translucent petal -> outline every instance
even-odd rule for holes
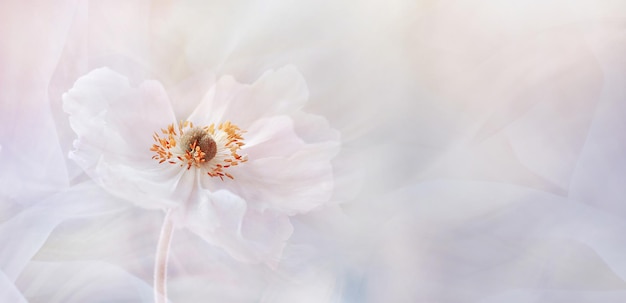
[[[264,262],[270,265],[275,265],[278,261],[286,241],[292,233],[292,228],[287,217],[271,211],[261,212],[247,208],[244,200],[228,191],[221,190],[213,193],[205,191],[196,209],[191,211],[188,216],[187,227],[208,242],[222,248],[238,260],[249,262]]]
[[[170,205],[168,198],[174,193],[181,176],[180,170],[170,166],[161,166],[152,159],[153,153],[149,150],[153,143],[152,135],[169,124],[176,122],[174,114],[164,89],[157,81],[146,81],[136,88],[131,87],[127,78],[107,68],[102,68],[93,71],[79,79],[71,90],[64,95],[64,110],[70,114],[70,123],[78,138],[74,143],[75,150],[70,153],[70,157],[76,161],[92,178],[116,195],[127,199],[146,207],[161,207]]]
[[[0,240],[6,248],[11,246],[10,250],[0,250],[0,268],[8,278],[14,281],[20,274],[26,265],[39,250],[48,238],[50,234],[60,223],[69,218],[99,214],[120,210],[125,206],[112,197],[106,194],[94,184],[90,182],[75,186],[61,193],[51,196],[28,208],[7,221],[0,225]]]
[[[289,114],[302,107],[308,99],[308,92],[305,81],[299,72],[292,65],[275,71],[269,71],[262,75],[257,81],[250,85],[238,83],[234,78],[227,76],[220,78],[216,85],[207,93],[202,101],[190,116],[189,120],[197,124],[206,124],[223,122],[228,120],[236,124],[243,129],[248,129],[257,119],[274,115]]]
[[[249,206],[258,210],[273,209],[288,215],[305,212],[329,201],[333,191],[333,169],[330,162],[339,150],[338,134],[326,124],[326,128],[307,129],[307,119],[302,119],[296,122],[288,116],[274,116],[257,120],[245,135],[245,145],[241,153],[248,156],[248,161],[237,166],[228,168],[228,172],[234,176],[234,180],[223,180],[201,177],[202,186],[213,191],[222,188],[227,189],[245,199]],[[319,126],[321,117],[300,113],[299,118],[312,118],[311,125]],[[308,143],[298,136],[294,128],[298,124],[300,132],[307,132],[306,137],[315,143]]]

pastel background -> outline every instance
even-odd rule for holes
[[[107,66],[135,80],[156,79],[172,94],[204,94],[189,77],[204,73],[235,76],[240,82],[251,83],[266,70],[293,64],[304,75],[311,95],[306,111],[324,116],[341,133],[342,150],[333,163],[336,175],[333,203],[291,219],[295,229],[277,269],[242,263],[184,230],[175,234],[168,287],[174,302],[626,302],[626,113],[626,2],[605,0],[587,1],[442,1],[2,1],[0,5],[0,302],[152,302],[152,268],[162,212],[142,210],[111,196],[86,179],[80,168],[67,157],[74,137],[60,98],[79,77],[98,67]]]

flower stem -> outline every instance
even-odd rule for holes
[[[167,302],[167,266],[170,247],[173,231],[173,224],[171,217],[172,210],[168,209],[165,216],[158,242],[156,253],[154,271],[154,295],[156,303],[163,303]]]

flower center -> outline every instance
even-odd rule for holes
[[[185,147],[185,152],[193,152],[199,149],[198,153],[203,154],[203,158],[205,162],[207,162],[214,158],[217,153],[217,145],[215,141],[208,132],[198,127],[194,127],[186,132],[180,138],[182,146]]]
[[[195,127],[190,121],[180,121],[177,131],[173,123],[168,125],[167,129],[161,129],[163,138],[158,133],[154,133],[153,138],[156,143],[149,149],[157,154],[151,157],[161,163],[178,164],[188,170],[192,167],[204,170],[210,177],[218,177],[223,180],[223,176],[234,179],[232,175],[224,170],[230,167],[236,166],[247,161],[247,156],[242,156],[237,153],[244,145],[241,129],[228,121],[217,125],[213,124],[202,127]]]

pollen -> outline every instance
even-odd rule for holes
[[[203,129],[198,127],[194,127],[185,133],[181,138],[181,143],[185,148],[185,152],[194,152],[194,148],[201,152],[204,160],[202,161],[207,162],[214,158],[217,153],[217,146],[215,141],[212,137],[207,131]]]
[[[238,153],[244,145],[243,131],[237,126],[229,121],[217,124],[212,124],[202,127],[194,126],[190,121],[180,121],[177,130],[173,123],[161,130],[161,134],[154,133],[153,138],[155,142],[150,149],[154,154],[152,158],[162,163],[176,164],[189,170],[193,168],[204,170],[208,176],[234,179],[233,175],[225,171],[229,168],[247,162],[248,158]]]

